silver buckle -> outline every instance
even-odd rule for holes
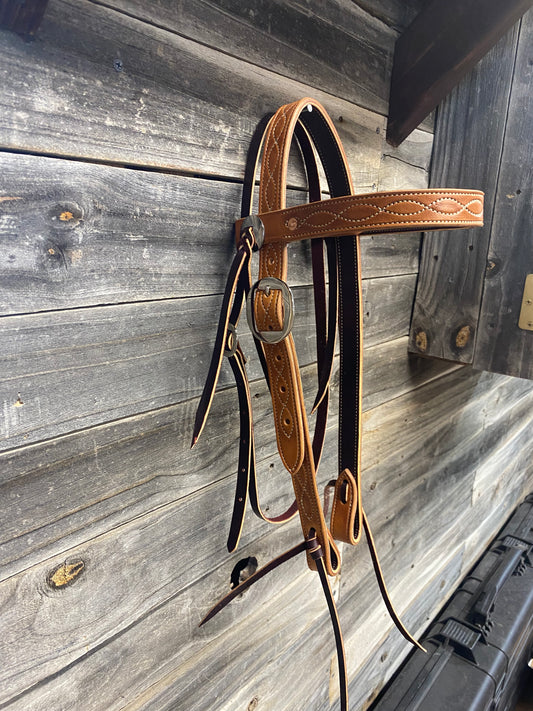
[[[226,346],[224,350],[224,355],[229,358],[235,355],[237,350],[238,340],[236,329],[234,325],[230,322],[228,325],[226,335]]]
[[[275,344],[278,343],[288,336],[292,328],[294,316],[294,300],[292,292],[287,284],[283,281],[274,277],[265,277],[254,284],[250,290],[247,298],[246,313],[249,326],[255,338],[265,343]],[[257,291],[262,291],[268,296],[271,289],[277,290],[281,291],[283,300],[284,310],[284,322],[282,330],[278,331],[259,331],[256,326],[255,321],[254,307],[255,295]]]

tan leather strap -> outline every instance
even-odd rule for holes
[[[293,339],[290,333],[287,338],[276,344],[264,343],[263,347],[269,375],[278,449],[284,465],[291,474],[300,516],[303,536],[307,538],[311,530],[315,531],[324,553],[324,562],[328,574],[334,575],[340,570],[340,555],[325,521],[316,482],[316,475],[297,357]],[[314,107],[322,111],[320,105],[312,100],[304,100],[281,107],[270,122],[265,140],[262,161],[259,200],[259,214],[284,208],[287,170],[290,148],[298,120],[303,110]],[[255,319],[258,329],[264,332],[281,330],[284,316],[282,303],[279,292],[271,290],[270,294],[259,293],[255,300]],[[287,274],[287,248],[283,243],[264,244],[260,250],[259,278],[272,277],[285,281]],[[308,554],[308,564],[313,570],[317,566]]]
[[[436,189],[381,192],[358,195],[343,196],[259,214],[265,228],[264,244],[287,243],[310,238],[370,234],[381,234],[389,232],[462,228],[483,226],[483,192],[474,190]],[[241,219],[236,224],[236,235],[240,234]]]
[[[246,443],[241,452],[245,475],[237,486],[231,541],[236,546],[244,513],[243,501],[253,467],[253,433],[244,356],[230,327],[236,326],[242,304],[242,294],[249,291],[251,247],[259,247],[259,281],[250,291],[248,300],[254,338],[264,340],[259,349],[271,393],[278,448],[283,464],[291,474],[304,541],[257,572],[246,586],[306,548],[309,568],[319,571],[335,631],[341,681],[341,709],[348,707],[342,639],[327,575],[336,575],[340,569],[340,555],[333,539],[355,545],[365,531],[379,587],[392,618],[404,636],[416,644],[401,623],[388,596],[370,528],[361,502],[362,328],[362,297],[359,236],[363,234],[476,226],[482,225],[483,193],[469,190],[405,190],[354,196],[347,160],[335,127],[321,105],[313,99],[303,99],[280,108],[269,120],[264,136],[259,199],[259,219],[253,218],[254,227],[243,230],[242,219],[236,223],[238,253],[230,271],[208,383],[202,397],[195,429],[195,442],[205,421],[220,368],[221,349],[233,339],[236,348],[231,361],[238,385],[241,408],[241,439]],[[337,306],[340,338],[339,474],[334,487],[331,529],[327,526],[316,482],[316,472],[324,433],[311,442],[296,351],[289,328],[290,290],[287,285],[287,246],[295,240],[325,239],[328,249],[328,269],[331,287],[329,301],[330,316],[326,325],[323,247],[313,250],[317,288],[317,330],[319,390],[315,403],[321,428],[325,428]],[[286,208],[285,193],[290,146],[297,133],[310,180],[310,204]],[[313,148],[320,158],[332,198],[321,201]],[[232,592],[207,615],[212,616],[239,592]],[[242,201],[251,204],[253,177]],[[265,233],[261,241],[255,231],[263,226]],[[252,484],[252,503],[258,497]]]

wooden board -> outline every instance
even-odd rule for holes
[[[488,258],[488,265],[480,313],[474,363],[474,367],[526,378],[533,379],[533,332],[518,327],[523,291],[527,274],[533,273],[533,242],[531,238],[531,227],[533,223],[533,209],[531,198],[533,187],[533,139],[533,83],[531,77],[531,48],[533,40],[533,10],[525,15],[521,25],[502,156],[495,199],[495,209]]]
[[[0,425],[0,449],[14,447],[186,400],[201,393],[208,368],[216,331],[221,298],[217,296],[198,299],[177,299],[8,317],[0,320],[0,359],[5,376],[0,386],[3,419]],[[363,293],[365,313],[365,343],[369,346],[406,335],[416,280],[415,274],[365,281]],[[293,331],[301,366],[315,361],[314,312],[311,287],[294,288],[297,317]],[[243,347],[248,354],[255,353],[249,329],[244,324],[241,329]],[[234,383],[230,368],[224,368],[220,383],[222,388]],[[251,361],[250,378],[258,378],[261,370],[257,359]]]
[[[407,30],[401,35],[396,44],[392,74],[387,139],[393,145],[399,145],[411,131],[415,129],[428,114],[435,109],[451,90],[519,19],[533,5],[533,0],[508,0],[504,4],[497,0],[450,0],[444,5],[438,0],[434,0],[426,5]]]
[[[515,28],[485,57],[471,74],[451,94],[439,110],[435,140],[435,159],[432,167],[431,186],[475,188],[485,191],[485,227],[480,229],[429,233],[424,236],[419,277],[411,327],[410,349],[414,352],[464,363],[472,363],[492,220],[494,199],[506,121],[506,115],[519,29]]]
[[[1,314],[9,314],[72,308],[91,305],[197,296],[222,292],[234,249],[232,226],[240,211],[241,187],[232,183],[53,159],[4,153],[0,157],[0,265],[3,275],[0,285]],[[396,275],[417,272],[419,240],[415,235],[404,234],[362,237],[362,263],[364,277]],[[310,246],[303,242],[290,246],[290,284],[296,286],[311,283]],[[412,184],[415,176],[424,171],[398,159],[393,180]],[[288,200],[296,204],[307,200],[305,192],[289,191]],[[426,162],[431,143],[424,142],[418,161]]]
[[[13,621],[1,644],[11,644],[10,661],[4,672],[4,701],[15,688],[30,688],[12,707],[31,709],[38,698],[40,704],[61,696],[64,709],[89,693],[96,709],[113,699],[147,706],[157,692],[187,708],[204,709],[223,687],[228,709],[241,692],[242,680],[232,670],[242,666],[243,656],[234,654],[243,633],[257,654],[249,657],[247,680],[252,686],[264,654],[295,655],[294,640],[299,638],[304,655],[307,638],[325,644],[308,626],[310,620],[319,616],[329,637],[329,624],[319,595],[301,595],[301,581],[282,584],[293,577],[292,571],[278,573],[276,598],[272,598],[272,582],[267,582],[223,614],[208,629],[193,633],[194,623],[221,586],[226,586],[232,562],[221,554],[219,502],[231,492],[230,483],[225,479],[133,519],[3,582],[0,586],[5,619]],[[503,420],[498,434],[486,424],[485,408],[498,396],[501,410],[520,421],[515,384],[504,377],[474,374],[465,370],[427,386],[426,392],[410,393],[371,412],[366,419],[365,498],[378,541],[389,541],[389,552],[382,556],[393,594],[400,595],[399,610],[409,605],[427,571],[423,560],[410,571],[412,586],[406,584],[404,569],[407,559],[416,562],[423,549],[427,552],[460,521],[464,532],[477,529],[476,509],[471,510],[468,480],[499,449],[508,462],[519,456],[530,432],[522,420],[511,435]],[[365,582],[368,566],[363,549],[347,553],[341,609],[348,630],[352,630],[360,650],[356,621],[376,594]],[[261,561],[292,534],[289,526],[269,533],[264,545],[246,535],[242,549],[232,560],[255,553]],[[65,560],[73,565],[83,560],[85,571],[60,593],[47,587],[46,576]],[[192,687],[186,681],[192,667],[199,661],[211,683]],[[523,413],[533,405],[532,385],[523,381],[518,406]],[[101,675],[102,664],[109,664],[116,653],[122,655],[121,675]],[[423,540],[412,536],[404,522],[412,520],[416,509],[417,524],[427,532]],[[265,676],[276,699],[285,692],[271,675]],[[389,625],[378,611],[372,622],[372,633]],[[26,615],[21,619],[18,614],[17,599],[26,599]],[[439,506],[439,490],[448,492],[450,506]],[[297,604],[299,612],[290,630],[285,622]],[[312,684],[323,695],[324,678],[318,673]],[[154,641],[153,654],[161,655],[161,666],[145,651]],[[25,630],[39,626],[39,644]],[[268,613],[269,625],[254,624],[254,619]],[[439,588],[441,569],[437,563],[432,576]],[[65,630],[60,648],[55,641],[54,631]],[[428,457],[440,462],[433,472],[427,470]],[[418,625],[425,624],[425,612],[418,607]],[[344,582],[356,573],[361,583]],[[445,578],[450,586],[457,573]],[[526,485],[525,473],[517,488]],[[364,661],[355,656],[355,668]],[[218,456],[210,442],[211,456]],[[442,418],[444,404],[449,415]]]
[[[3,524],[0,552],[0,578],[4,577],[101,532],[102,521],[109,530],[147,511],[186,495],[218,479],[235,477],[238,433],[235,428],[234,411],[237,400],[234,390],[222,390],[217,393],[204,435],[193,452],[189,450],[196,400],[165,408],[18,449],[0,455],[0,505]],[[367,349],[365,353],[364,409],[373,408],[433,380],[451,367],[444,364],[406,357],[406,337],[396,341]],[[260,476],[263,483],[265,474],[285,483],[280,490],[286,491],[288,482],[276,452],[270,400],[264,381],[252,382],[255,427]],[[316,384],[315,367],[310,366],[303,370],[306,402],[312,401]],[[336,432],[332,428],[328,440],[335,451]],[[335,413],[333,408],[329,427],[335,427]],[[76,472],[76,487],[71,486],[73,468]],[[332,383],[337,387],[337,373],[335,369]],[[20,521],[32,521],[21,529]],[[204,463],[195,474],[199,461]]]
[[[0,0],[0,27],[17,33],[26,36],[33,35],[37,30],[45,12],[48,0],[28,0],[22,3],[18,0]]]
[[[184,172],[242,178],[249,141],[259,120],[283,104],[309,94],[308,85],[278,75],[119,12],[84,0],[51,0],[36,41],[29,46],[10,33],[3,33],[0,77],[3,88],[0,106],[4,119],[0,128],[0,144],[4,148]],[[318,90],[312,94],[324,103],[338,127],[353,170],[355,184],[370,186],[376,182],[384,125],[383,117]]]
[[[414,19],[426,4],[427,0],[404,0],[401,2],[395,2],[395,0],[357,0],[359,5],[389,25],[401,31],[405,29]]]
[[[351,0],[337,0],[327,3],[311,0],[303,4],[294,0],[265,0],[243,3],[238,0],[223,0],[216,3],[202,2],[192,3],[164,0],[154,5],[137,0],[112,0],[108,5],[210,47],[243,59],[253,64],[306,84],[309,93],[320,90],[384,114],[388,104],[390,67],[397,34]]]

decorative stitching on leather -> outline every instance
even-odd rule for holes
[[[472,198],[465,204],[451,197],[441,197],[427,204],[412,199],[406,200],[395,200],[382,206],[371,201],[354,203],[354,201],[350,201],[344,210],[337,211],[329,210],[322,204],[320,208],[309,211],[298,219],[297,234],[286,235],[290,238],[301,237],[317,232],[321,232],[342,221],[343,225],[339,227],[333,227],[332,230],[343,230],[348,226],[371,222],[379,215],[386,214],[392,215],[403,219],[396,222],[387,222],[373,223],[373,227],[382,224],[392,225],[408,223],[418,216],[428,211],[434,212],[439,222],[468,222],[472,220],[458,220],[455,216],[465,212],[475,218],[482,217],[482,201],[477,198]],[[302,228],[317,215],[331,216],[331,219],[302,233]],[[375,211],[371,214],[361,217],[350,217],[344,215],[352,209],[369,208]],[[455,212],[439,210],[437,204],[442,202],[454,203],[458,206]],[[400,212],[391,208],[399,205],[416,205],[419,209],[408,212]],[[478,213],[469,208],[475,204],[479,204],[481,208]],[[415,220],[417,223],[435,221],[431,219]],[[284,223],[285,227],[289,229],[289,222],[291,218],[287,218]],[[343,204],[340,200],[335,206]]]
[[[339,413],[343,413],[343,394],[344,390],[343,383],[343,369],[340,367],[339,374]],[[339,298],[338,314],[339,324],[339,334],[344,333],[344,320],[342,300]],[[338,434],[338,460],[341,461],[343,430],[340,422],[339,421]],[[339,296],[342,292],[342,271],[339,267],[338,272],[338,290]],[[337,260],[337,264],[340,264],[341,253],[340,252],[340,245],[338,241],[336,241]]]
[[[295,471],[295,466],[301,459],[301,440],[296,419],[297,405],[295,392],[287,384],[292,381],[290,370],[290,355],[287,344],[282,343],[271,349],[274,356],[269,358],[269,364],[275,375],[275,380],[272,384],[272,397],[280,454],[284,464],[290,472]],[[283,151],[291,115],[290,111],[294,109],[294,104],[281,107],[273,121],[272,128],[265,150],[264,160],[266,179],[260,196],[266,205],[268,212],[281,207],[281,192],[284,187],[281,183],[284,162],[286,158]],[[262,255],[262,267],[268,276],[281,277],[282,265],[282,256],[278,245],[273,248],[264,248]],[[269,296],[261,294],[259,300],[264,312],[263,318],[266,326],[276,325],[278,321],[276,311],[280,296],[275,293]],[[280,437],[282,433],[288,443],[296,437],[296,462],[289,463]],[[286,393],[282,393],[279,387],[286,383]],[[281,359],[277,362],[276,355],[280,355]],[[285,424],[288,418],[289,425]]]
[[[320,226],[313,228],[316,230],[323,230],[341,220],[349,225],[373,220],[377,215],[385,213],[399,217],[404,217],[406,221],[429,210],[434,212],[439,216],[443,215],[448,217],[452,217],[465,211],[474,217],[478,217],[481,213],[475,212],[469,209],[472,204],[482,202],[477,199],[472,199],[467,204],[463,204],[454,199],[441,198],[427,205],[423,203],[413,200],[401,201],[395,201],[384,206],[380,206],[373,203],[359,203],[355,205],[352,204],[344,210],[337,212],[330,211],[324,208],[313,211],[298,220],[298,229],[305,226],[308,221],[318,215],[330,215],[331,219],[327,222],[323,222]],[[376,210],[373,214],[358,218],[352,217],[346,217],[344,214],[355,207],[360,208],[368,207]],[[459,207],[453,214],[449,211],[439,211],[436,204],[443,201],[448,202],[455,202]],[[422,208],[409,212],[398,212],[389,208],[397,205],[416,205]],[[285,227],[289,228],[289,218],[285,222]]]
[[[322,542],[328,570],[335,574],[331,556],[332,547],[340,563],[340,557],[323,515],[317,490],[314,472],[311,466],[311,454],[309,449],[301,467],[293,476],[293,482],[304,537],[308,534],[310,528],[314,528]],[[308,491],[311,486],[312,492]],[[337,573],[339,568],[337,565]]]
[[[265,162],[265,169],[268,175],[266,181],[263,196],[269,212],[276,209],[275,205],[280,205],[279,194],[280,196],[280,172],[278,166],[283,157],[283,153],[280,147],[276,133],[279,124],[282,120],[283,125],[280,131],[280,136],[284,135],[287,122],[286,109],[286,105],[277,112],[277,117],[272,125],[270,134],[271,142],[266,146],[264,158]],[[274,190],[273,203],[269,198],[269,189],[272,185]],[[271,161],[274,149],[276,149],[275,163],[273,169],[271,166]]]
[[[351,240],[353,255],[354,275],[354,279],[357,285],[357,319],[356,323],[357,327],[354,333],[356,352],[356,361],[359,365],[358,369],[356,385],[356,401],[352,406],[357,409],[356,416],[356,432],[360,433],[362,424],[361,420],[362,374],[361,364],[362,354],[362,332],[363,310],[361,286],[361,281],[358,277],[359,260],[358,239]],[[353,456],[352,460],[354,467],[354,477],[356,476],[359,465],[359,449],[360,443],[358,437],[353,437]]]
[[[414,221],[402,221],[373,223],[367,227],[374,229],[382,227],[403,227],[411,225],[414,232],[417,226],[421,227],[427,224],[435,224],[437,221],[439,227],[449,225],[469,225],[473,227],[481,226],[478,221],[453,219],[449,220],[439,219],[438,221],[434,219],[419,220]],[[277,241],[296,241],[311,238],[315,235],[320,235],[324,228],[304,233],[278,235],[280,236],[276,238],[271,238],[273,244]],[[328,229],[328,236],[332,236],[336,233],[342,233],[346,230],[346,226]],[[368,234],[365,232],[366,226],[361,226],[353,230],[362,230],[359,234]]]

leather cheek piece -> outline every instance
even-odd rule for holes
[[[334,498],[331,516],[331,522],[330,529],[335,540],[342,541],[354,545],[359,541],[362,533],[361,506],[360,496],[361,492],[357,485],[355,478],[349,469],[345,469],[338,477],[335,485]]]

